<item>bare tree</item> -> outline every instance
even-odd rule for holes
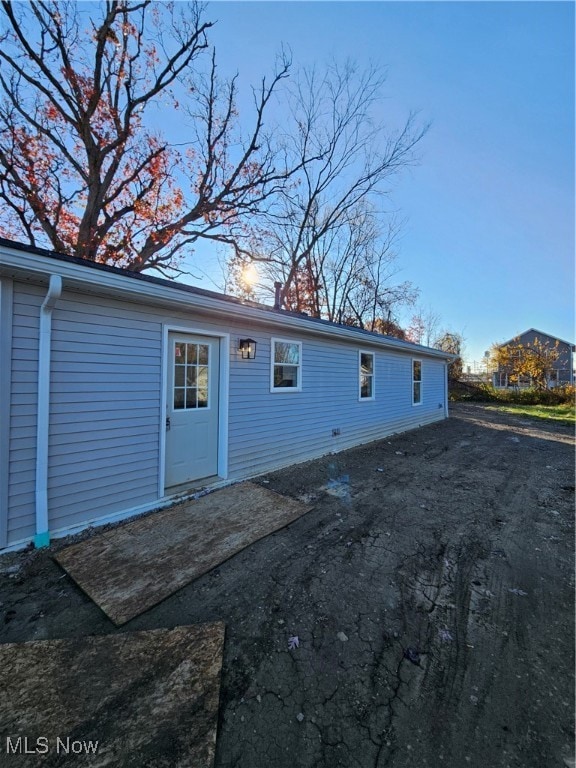
[[[361,206],[360,211],[352,217],[345,232],[346,238],[343,246],[334,248],[320,264],[320,292],[326,294],[327,316],[337,322],[350,324],[384,333],[397,324],[397,314],[399,309],[407,305],[414,305],[419,291],[408,281],[398,282],[394,279],[398,273],[395,243],[401,226],[394,217],[385,222],[387,229],[383,231],[374,213]]]
[[[412,317],[406,333],[408,340],[425,346],[432,347],[437,339],[441,316],[430,307],[426,309],[420,307]]]
[[[219,83],[214,54],[210,57],[207,35],[212,23],[203,19],[204,6],[197,3],[154,3],[149,0],[110,0],[86,11],[82,4],[33,0],[25,4],[2,1],[3,31],[0,36],[0,194],[5,210],[0,233],[87,259],[111,263],[139,271],[153,267],[161,271],[175,268],[179,251],[199,238],[209,238],[237,246],[247,217],[262,211],[270,195],[279,192],[290,172],[280,156],[263,132],[263,118],[275,89],[288,73],[289,61],[282,59],[270,83],[263,80],[254,94],[254,119],[250,133],[241,137],[236,110],[236,81]],[[189,142],[175,147],[163,135],[147,126],[147,117],[162,109],[162,117],[189,123]]]
[[[338,323],[351,325],[378,332],[404,336],[397,323],[398,309],[416,302],[418,291],[409,281],[398,282],[394,279],[398,273],[394,245],[400,226],[394,218],[386,222],[387,230],[383,232],[374,212],[367,208],[365,203],[362,203],[323,238],[314,243],[306,260],[294,274],[288,291],[284,291],[283,307],[287,310],[301,312]],[[258,261],[258,281],[250,271],[255,263],[241,255],[228,260],[227,284],[238,295],[245,299],[266,299],[273,284],[285,285],[291,270],[291,264],[273,260]]]
[[[290,182],[277,192],[273,204],[257,222],[243,257],[269,266],[264,268],[282,282],[282,307],[337,319],[348,311],[362,319],[369,309],[358,304],[359,298],[372,304],[372,314],[383,297],[384,272],[388,268],[389,250],[373,222],[384,213],[375,204],[389,190],[391,179],[415,159],[414,150],[427,128],[417,128],[413,114],[399,131],[392,133],[375,120],[383,79],[377,69],[362,71],[349,62],[342,67],[333,64],[322,76],[315,70],[304,72],[289,90],[288,105],[290,114],[284,144],[291,166],[301,168]],[[365,220],[363,228],[356,225],[359,215]]]

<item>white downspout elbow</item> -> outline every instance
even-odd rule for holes
[[[48,546],[50,541],[48,517],[48,459],[49,437],[50,388],[51,352],[52,311],[62,292],[62,278],[58,275],[51,275],[48,290],[40,310],[38,373],[37,429],[36,452],[36,480],[35,485],[36,519],[36,531],[34,542],[36,547]]]

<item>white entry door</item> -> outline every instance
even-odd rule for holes
[[[219,339],[194,335],[170,333],[169,337],[167,389],[165,467],[165,484],[167,488],[217,474],[218,464],[219,365]]]

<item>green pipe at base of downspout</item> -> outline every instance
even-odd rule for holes
[[[35,548],[39,548],[48,547],[50,543],[50,535],[49,531],[44,531],[46,532],[35,534],[33,541]]]

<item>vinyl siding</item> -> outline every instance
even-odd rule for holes
[[[235,375],[231,377],[230,400],[230,472],[232,477],[253,474],[381,438],[387,435],[430,423],[444,417],[444,366],[442,362],[423,358],[423,403],[419,406],[412,406],[412,375],[411,358],[403,354],[385,352],[368,346],[291,337],[286,340],[303,341],[302,362],[302,392],[270,392],[270,338],[253,336],[259,341],[256,361],[242,361]],[[374,400],[359,401],[358,349],[375,352]],[[332,429],[339,429],[341,434],[333,438]]]
[[[95,303],[65,292],[53,311],[52,338],[50,432],[50,458],[48,488],[51,529],[63,529],[156,499],[158,495],[159,435],[161,380],[161,324],[117,302],[102,299]]]
[[[9,509],[7,532],[7,545],[33,535],[35,528],[35,477],[36,455],[36,413],[38,393],[37,385],[38,373],[39,313],[45,293],[40,288],[26,284],[14,283],[13,302],[12,349],[11,372],[11,409],[9,431],[8,503]]]
[[[407,353],[386,351],[366,343],[337,342],[311,333],[285,334],[261,324],[230,322],[224,309],[219,317],[71,292],[66,286],[52,313],[52,326],[48,493],[50,531],[63,531],[144,505],[152,507],[159,497],[162,383],[163,325],[191,328],[190,333],[230,334],[229,366],[228,479],[240,479],[435,421],[444,417],[444,362],[420,356],[423,366],[423,403],[416,407],[412,405],[412,357]],[[30,539],[34,534],[34,500],[39,311],[46,289],[15,282],[12,357],[12,409],[10,425],[9,543]],[[270,361],[272,337],[302,342],[302,392],[270,392]],[[359,401],[358,349],[375,353],[374,401]],[[250,336],[258,341],[256,360],[242,360],[237,350],[238,338]],[[332,429],[340,429],[339,437],[332,437]]]

